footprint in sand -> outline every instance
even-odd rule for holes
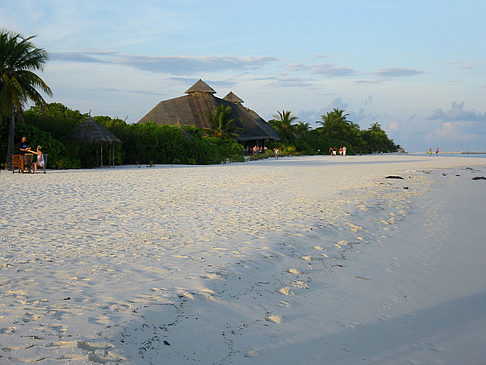
[[[307,284],[302,281],[298,280],[297,280],[292,283],[292,286],[296,288],[307,289],[309,288]]]
[[[279,292],[284,295],[294,295],[294,294],[289,287],[285,287],[280,289],[279,288]]]
[[[299,270],[295,269],[291,268],[293,269],[288,269],[288,272],[296,275],[300,275],[301,273]]]
[[[303,256],[300,258],[306,261],[312,261],[312,260],[311,256]]]
[[[277,315],[270,315],[265,318],[268,321],[273,322],[279,324],[281,323],[281,317]]]

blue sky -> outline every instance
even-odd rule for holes
[[[50,58],[42,76],[54,91],[54,97],[48,99],[94,115],[107,115],[136,122],[161,100],[184,95],[184,91],[201,78],[217,91],[216,96],[223,97],[231,90],[245,101],[244,105],[253,109],[269,120],[277,111],[290,110],[301,120],[312,124],[335,106],[347,110],[350,120],[366,128],[373,122],[379,122],[393,139],[410,151],[422,151],[437,147],[444,151],[463,150],[486,151],[486,43],[486,0],[441,1],[430,0],[360,1],[269,0],[234,2],[216,0],[136,1],[3,0],[0,4],[0,25],[26,35],[37,35],[35,43],[49,52]]]

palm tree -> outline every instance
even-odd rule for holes
[[[298,118],[293,116],[291,111],[285,111],[280,112],[278,111],[274,116],[275,119],[270,120],[269,123],[279,134],[283,142],[290,142],[294,140],[295,134],[295,125],[292,125],[292,122]]]
[[[298,137],[302,137],[307,132],[311,129],[310,124],[306,122],[299,121],[298,124],[295,125],[295,135]]]
[[[0,121],[5,115],[9,120],[9,130],[7,160],[7,167],[10,163],[14,148],[15,122],[15,115],[17,112],[21,113],[24,105],[30,100],[39,105],[46,104],[38,89],[51,96],[52,92],[48,85],[33,71],[42,71],[45,63],[48,57],[47,52],[43,49],[36,47],[31,41],[35,36],[25,38],[21,35],[2,29],[0,32]]]
[[[345,126],[350,124],[350,123],[347,119],[347,118],[349,114],[345,113],[345,111],[337,108],[334,108],[330,113],[329,111],[326,115],[322,115],[322,121],[318,121],[316,122],[323,125],[324,129],[332,129],[334,129],[333,128]]]
[[[232,111],[230,106],[226,106],[221,104],[214,109],[213,113],[205,113],[208,119],[211,128],[204,128],[204,131],[210,135],[222,138],[223,139],[232,139],[236,138],[241,129],[233,125],[239,119],[235,118],[232,118]]]

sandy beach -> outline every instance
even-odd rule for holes
[[[212,166],[132,166],[92,170],[50,171],[45,175],[0,173],[0,363],[81,364],[105,363],[132,364],[486,364],[486,340],[486,180],[472,178],[486,176],[486,158],[375,155],[339,157],[323,156],[286,158]]]

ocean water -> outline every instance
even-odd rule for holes
[[[435,152],[430,156],[431,158],[435,157],[439,157],[443,156],[450,157],[467,157],[482,158],[486,158],[486,153],[439,153],[439,156],[436,156]],[[427,153],[409,153],[409,155],[424,156],[429,156],[429,154]]]

